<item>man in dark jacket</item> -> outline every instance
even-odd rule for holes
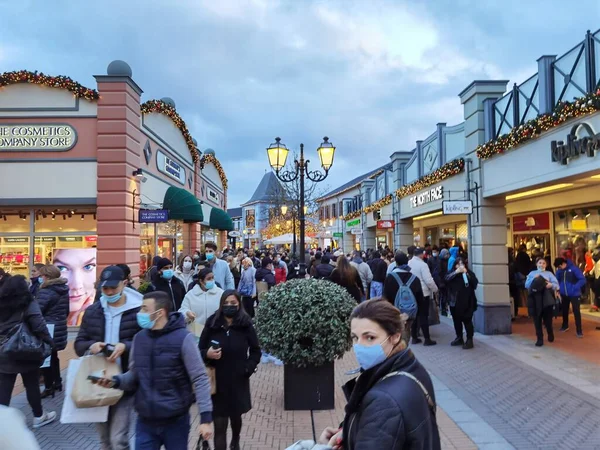
[[[162,258],[157,265],[157,271],[153,279],[149,292],[158,291],[165,292],[171,299],[173,306],[173,311],[178,311],[187,292],[187,288],[180,279],[174,276],[173,264],[168,258]]]
[[[152,292],[144,295],[142,308],[138,314],[138,323],[144,329],[134,337],[131,349],[128,371],[122,375],[113,377],[112,380],[102,379],[99,384],[105,387],[112,387],[126,391],[135,391],[135,408],[138,414],[136,429],[136,448],[158,448],[164,446],[168,449],[180,449],[187,448],[190,426],[189,408],[197,401],[200,420],[200,433],[206,441],[213,435],[212,417],[211,386],[205,367],[196,344],[196,339],[186,328],[185,318],[178,312],[171,313],[173,305],[170,298],[165,292]]]
[[[332,272],[334,268],[330,263],[330,257],[327,255],[323,255],[321,259],[319,264],[314,268],[315,273],[314,277],[318,279],[325,279],[329,280]]]
[[[261,263],[261,268],[256,271],[255,277],[256,281],[265,281],[268,285],[269,289],[276,285],[275,278],[273,272],[273,264],[271,258],[265,257]]]
[[[100,301],[92,304],[85,311],[82,321],[74,346],[76,354],[81,357],[88,351],[92,354],[104,354],[109,361],[119,363],[124,373],[126,371],[133,338],[140,330],[137,320],[137,314],[141,306],[141,302],[138,298],[129,296],[123,292],[125,287],[123,270],[116,266],[108,266],[103,270],[100,278],[99,287],[103,291]],[[103,448],[129,450],[129,430],[133,397],[125,394],[116,405],[110,407],[108,421],[97,425]]]
[[[581,315],[580,310],[580,301],[582,293],[582,289],[585,287],[587,282],[581,270],[570,260],[559,257],[553,262],[557,270],[556,277],[559,283],[562,306],[563,319],[560,331],[564,332],[569,329],[569,306],[572,305],[576,326],[577,337],[583,338]]]
[[[372,271],[373,277],[370,288],[370,298],[377,298],[382,296],[384,283],[386,278],[386,274],[388,267],[387,263],[382,259],[380,252],[376,251],[373,254],[373,259],[367,262]]]

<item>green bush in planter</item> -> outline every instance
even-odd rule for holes
[[[351,347],[349,317],[357,302],[341,286],[325,280],[309,279],[296,279],[278,285],[270,289],[258,306],[256,318],[256,328],[262,349],[280,359],[286,364],[299,367],[318,366],[342,357]]]
[[[151,286],[151,282],[149,282],[145,281],[141,283],[138,289],[138,293],[139,292],[142,294],[146,294]]]

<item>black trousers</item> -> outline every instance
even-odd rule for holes
[[[40,417],[43,415],[43,411],[41,401],[41,394],[39,388],[39,377],[40,373],[39,369],[35,369],[35,370],[23,373],[21,375],[26,392],[27,399],[32,409],[34,417]],[[17,374],[0,374],[0,405],[9,406]]]
[[[232,440],[231,444],[239,444],[242,425],[242,420],[241,416],[237,416],[233,417],[214,417],[214,444],[215,450],[226,450],[227,444],[227,432],[228,422],[231,421],[232,435]]]
[[[543,326],[545,326],[547,332],[548,338],[553,338],[554,336],[553,328],[552,324],[553,314],[553,306],[548,307],[544,308],[541,315],[537,315],[533,317],[536,334],[538,340],[543,340]]]
[[[451,312],[456,335],[457,338],[463,338],[463,325],[466,332],[466,339],[473,339],[474,333],[474,328],[472,320],[472,315],[462,316],[456,312],[456,307],[450,307]]]
[[[243,296],[242,299],[242,303],[245,310],[250,316],[251,318],[255,318],[254,299],[251,297],[247,296]]]
[[[572,305],[573,313],[575,319],[576,329],[576,333],[582,333],[582,325],[580,307],[580,297],[570,297],[562,296],[562,314],[563,318],[562,325],[563,328],[567,328],[569,325],[569,305]]]
[[[429,326],[429,307],[431,299],[428,295],[427,297],[424,297],[424,304],[419,304],[418,307],[417,317],[414,320],[411,326],[411,334],[414,339],[418,339],[418,333],[419,327],[422,332],[425,339],[430,339]]]

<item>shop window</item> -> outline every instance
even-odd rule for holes
[[[246,222],[245,226],[248,228],[254,228],[255,226],[255,210],[253,209],[248,209],[245,211],[246,215]]]
[[[25,212],[20,213],[14,212],[2,214],[0,218],[0,233],[29,233],[30,229],[30,216],[29,211]]]
[[[155,224],[149,223],[142,223],[140,232],[140,274],[143,275],[149,270],[152,265],[152,260],[155,255],[156,244],[155,233]]]
[[[13,236],[9,237],[4,237],[0,238],[0,267],[6,272],[15,275],[19,274],[28,277],[30,257],[29,254],[29,237],[21,236]],[[37,263],[47,263],[40,255],[34,262]]]
[[[570,259],[583,270],[586,264],[585,259],[585,253],[599,245],[600,245],[600,211],[598,207],[556,212],[554,214],[554,222],[556,249],[556,256],[564,257]]]

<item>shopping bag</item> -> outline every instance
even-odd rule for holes
[[[215,395],[217,391],[216,376],[216,370],[215,368],[210,366],[206,366],[206,371],[211,384],[211,395]]]
[[[187,326],[188,331],[198,338],[200,337],[204,328],[204,324],[194,321],[190,323]]]
[[[94,355],[92,356],[84,356],[81,360],[80,365],[75,377],[73,389],[71,397],[78,408],[89,408],[101,406],[111,406],[116,404],[121,398],[123,394],[122,390],[104,388],[92,383],[87,377],[91,375],[110,379],[114,376],[122,373],[117,363],[110,362],[102,355]]]
[[[435,325],[440,324],[439,309],[438,303],[437,300],[437,294],[435,294],[431,296],[430,297],[429,314],[428,321],[429,325]]]
[[[109,406],[90,408],[77,408],[71,396],[76,376],[81,363],[81,359],[74,359],[69,361],[66,383],[66,394],[64,398],[60,421],[64,424],[75,423],[101,423],[108,421]]]
[[[41,368],[49,368],[51,364],[51,355],[45,359],[40,367]],[[55,325],[53,324],[47,324],[47,328],[49,333],[51,337],[54,337],[54,329]]]

